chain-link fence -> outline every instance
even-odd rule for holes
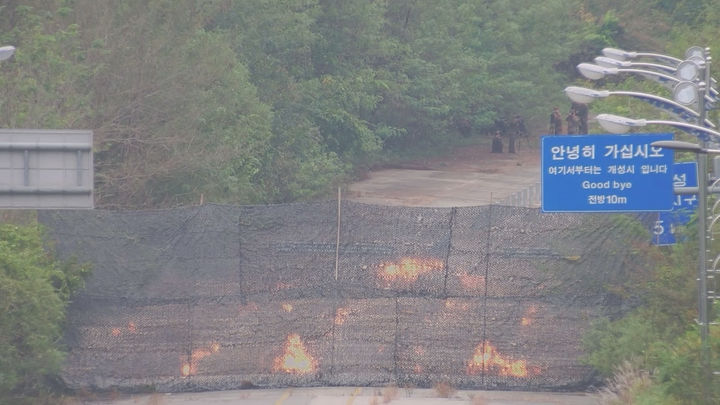
[[[147,386],[162,391],[233,389],[254,386],[378,385],[429,386],[443,381],[456,387],[484,389],[581,389],[594,381],[593,372],[581,363],[581,338],[593,319],[616,312],[620,303],[601,289],[606,280],[621,275],[637,257],[632,253],[625,226],[612,215],[543,214],[537,209],[493,205],[463,208],[424,208],[389,207],[330,201],[268,206],[229,206],[211,205],[169,210],[133,212],[87,211],[42,211],[40,217],[61,256],[92,262],[93,274],[69,308],[67,343],[69,353],[63,376],[70,387],[136,389]]]

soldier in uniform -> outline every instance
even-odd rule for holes
[[[577,134],[579,129],[580,124],[580,120],[576,113],[575,109],[571,108],[566,118],[567,124],[567,134]]]
[[[577,116],[579,119],[579,125],[578,134],[588,134],[588,108],[586,104],[579,103],[573,102],[572,107],[575,111]]]
[[[494,153],[502,153],[503,151],[503,145],[500,131],[498,130],[497,130],[493,138],[492,143],[492,147],[491,152]]]
[[[518,141],[518,147],[523,141],[528,148],[530,145],[529,137],[526,129],[525,122],[519,114],[516,114],[511,122],[511,130],[515,135],[515,137]]]
[[[556,134],[554,135],[562,134],[562,117],[558,107],[554,107],[550,116],[550,120],[549,131],[550,134]]]

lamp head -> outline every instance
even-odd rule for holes
[[[694,81],[700,77],[701,68],[696,60],[689,59],[679,63],[675,74],[679,79],[689,81]]]
[[[0,61],[5,60],[9,58],[13,55],[16,48],[13,46],[4,46],[0,47]]]
[[[700,91],[697,85],[689,81],[682,81],[673,87],[673,99],[679,103],[685,105],[693,105],[697,103],[699,99],[700,95]]]
[[[651,142],[651,146],[656,147],[681,151],[686,151],[695,153],[699,153],[703,151],[703,149],[700,145],[688,142],[671,140],[663,140],[659,141]]]
[[[594,62],[598,65],[604,67],[615,68],[630,67],[632,62],[630,62],[619,60],[613,58],[601,56],[594,57]]]
[[[577,66],[578,71],[585,77],[592,80],[598,80],[604,78],[608,74],[617,74],[617,68],[613,68],[600,66],[593,64],[586,63],[582,63]]]
[[[642,119],[638,120],[619,116],[611,114],[599,114],[596,118],[599,124],[606,130],[610,132],[619,134],[628,132],[631,127],[641,127],[647,125],[646,121]]]
[[[563,89],[567,96],[571,101],[582,104],[587,104],[599,98],[604,98],[609,96],[609,91],[605,90],[600,91],[581,87],[574,86],[570,86]]]
[[[634,58],[633,52],[628,52],[620,49],[614,48],[605,48],[602,50],[603,56],[621,61],[625,61],[625,60]]]
[[[699,46],[692,46],[686,50],[685,55],[686,58],[689,59],[692,57],[698,57],[704,60],[705,58],[705,49]]]

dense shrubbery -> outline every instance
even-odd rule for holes
[[[605,319],[599,320],[585,338],[584,343],[588,353],[586,361],[610,381],[605,393],[611,404],[703,404],[704,398],[710,398],[712,404],[720,402],[720,383],[707,371],[720,370],[720,330],[716,327],[710,327],[710,363],[703,361],[699,332],[694,320],[697,316],[696,264],[697,252],[697,242],[688,236],[684,242],[670,247],[650,247],[643,252],[655,264],[652,268],[641,269],[623,284],[609,287],[642,299],[642,305],[623,317],[612,321]],[[711,316],[717,316],[717,312],[711,311]]]
[[[82,286],[88,269],[73,262],[59,262],[44,248],[41,229],[37,225],[21,226],[9,224],[0,224],[0,403],[16,404],[23,403],[23,398],[42,395],[57,387],[57,378],[63,358],[63,352],[60,343],[66,306],[73,292]]]

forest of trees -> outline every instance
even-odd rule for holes
[[[0,0],[0,44],[18,48],[11,60],[0,62],[0,128],[91,129],[94,133],[96,207],[114,209],[162,208],[207,202],[239,204],[279,203],[321,198],[366,168],[381,161],[442,151],[465,142],[484,142],[496,121],[522,113],[533,135],[544,133],[552,105],[570,106],[562,90],[569,84],[597,85],[583,82],[575,68],[578,63],[591,61],[605,46],[682,56],[689,46],[698,45],[720,50],[720,0],[346,0]],[[697,366],[698,332],[692,327],[694,242],[691,237],[674,248],[641,251],[659,264],[636,274],[623,285],[604,286],[622,296],[642,297],[643,305],[620,320],[603,320],[587,338],[588,360],[603,376],[629,376],[618,403],[700,403],[702,372]],[[69,292],[81,284],[83,268],[56,263],[40,249],[42,232],[31,224],[30,228],[6,226],[0,242],[0,351],[5,362],[0,370],[0,404],[4,393],[38,393],[56,373],[63,355],[55,349]],[[657,111],[629,100],[614,99],[593,104],[593,111],[652,118]],[[55,301],[31,308],[29,320],[7,309],[54,289]],[[615,78],[599,84],[606,88],[661,91],[656,85],[631,78]],[[16,368],[23,356],[48,360],[30,371]],[[24,345],[36,333],[43,337],[38,348]],[[720,351],[716,330],[713,350]]]
[[[501,0],[375,0],[362,2],[323,0],[3,0],[0,4],[0,43],[18,47],[14,58],[0,65],[0,126],[8,128],[90,129],[94,131],[96,207],[122,209],[171,207],[204,201],[236,204],[290,202],[322,197],[362,169],[384,159],[442,151],[467,139],[485,137],[496,120],[522,114],[536,136],[545,131],[549,106],[569,104],[561,89],[579,77],[574,66],[597,55],[605,45],[680,54],[687,46],[699,43],[711,47],[716,36],[712,21],[717,12],[712,1],[640,0],[631,4],[617,0],[547,0],[542,2]]]
[[[92,129],[95,135],[96,207],[105,208],[169,207],[206,201],[237,204],[287,202],[317,198],[378,160],[445,149],[469,137],[483,137],[495,121],[521,112],[535,131],[543,131],[550,104],[568,104],[561,89],[576,77],[575,64],[626,38],[617,16],[596,2],[574,0],[520,1],[400,0],[386,1],[280,0],[231,1],[227,0],[5,0],[0,3],[0,43],[18,47],[13,59],[0,65],[0,85],[2,89],[0,127]],[[629,45],[641,45],[642,38],[631,37]]]

